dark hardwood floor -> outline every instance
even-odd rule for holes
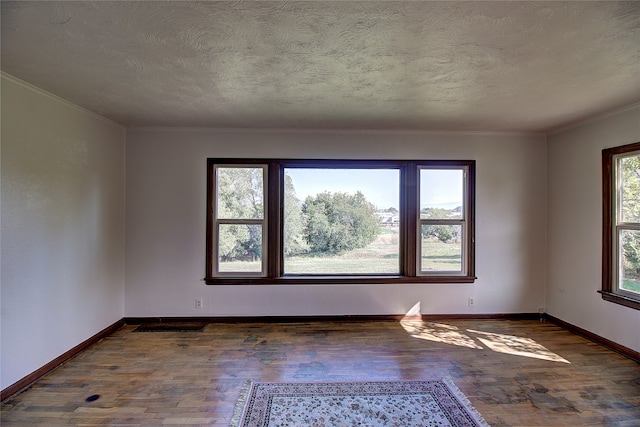
[[[530,320],[442,320],[438,321],[376,321],[285,323],[211,323],[202,332],[133,332],[135,325],[127,325],[43,378],[30,388],[2,403],[1,426],[128,426],[195,425],[228,427],[240,389],[247,380],[263,381],[422,380],[450,377],[491,426],[640,426],[640,364],[550,323]]]

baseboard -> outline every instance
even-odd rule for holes
[[[120,328],[125,325],[124,319],[121,319],[66,352],[40,368],[4,389],[0,393],[0,401],[3,402],[11,397],[29,387],[39,379],[61,365],[74,357],[86,349],[93,344],[110,335]]]
[[[536,320],[540,319],[540,313],[505,313],[503,314],[425,314],[414,316],[409,316],[401,314],[395,315],[322,315],[300,316],[244,316],[210,317],[205,316],[201,317],[128,317],[124,318],[124,322],[129,325],[138,325],[147,323],[178,322],[232,323],[293,323],[323,321],[346,322],[394,321],[400,321],[404,319],[416,319],[428,321],[433,320],[443,320],[447,319],[456,320]]]
[[[576,326],[548,314],[544,314],[544,318],[550,322],[562,327],[575,334],[585,338],[622,355],[636,362],[640,363],[640,353],[634,350],[621,345],[598,335]]]

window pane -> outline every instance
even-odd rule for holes
[[[285,184],[283,247],[284,274],[399,274],[399,169],[335,169],[285,168]]]
[[[619,168],[619,172],[621,179],[621,185],[620,192],[622,212],[621,218],[623,222],[640,222],[640,156],[633,156],[620,159]]]
[[[464,171],[460,169],[420,169],[420,219],[463,219]]]
[[[422,225],[421,251],[421,272],[451,271],[462,272],[462,225]]]
[[[216,179],[217,185],[217,195],[216,202],[218,219],[262,219],[264,216],[264,193],[263,172],[263,168],[246,168],[218,167]]]
[[[220,224],[218,230],[219,234],[218,249],[218,263],[220,272],[262,272],[262,225],[232,224]]]
[[[619,289],[640,294],[640,231],[636,230],[620,230],[620,256]]]

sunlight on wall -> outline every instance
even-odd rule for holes
[[[412,308],[407,311],[402,320],[402,321],[406,321],[412,319],[417,320],[415,319],[420,320],[421,318],[421,303],[419,300]]]

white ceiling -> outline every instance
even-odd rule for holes
[[[421,1],[357,2],[353,1],[251,2],[116,1],[112,2],[17,2],[1,1],[1,70],[127,126],[164,126],[241,128],[398,129],[474,131],[548,132],[640,101],[640,2],[433,2]]]

